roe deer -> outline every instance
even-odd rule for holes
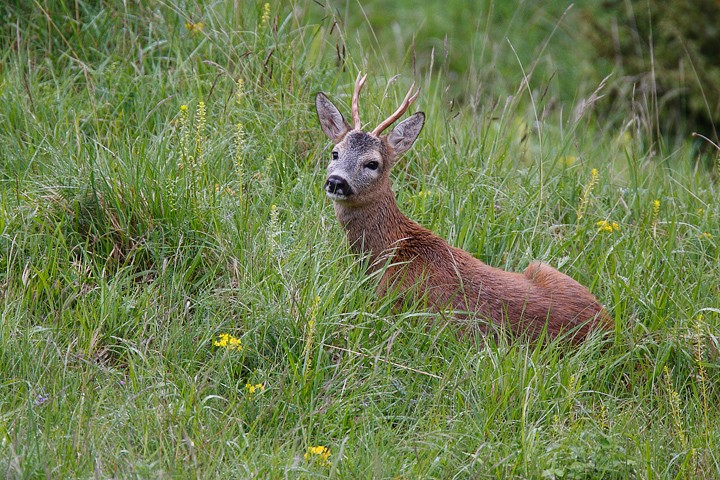
[[[352,99],[352,128],[323,92],[316,95],[316,108],[321,128],[334,144],[325,187],[327,196],[333,200],[336,217],[346,232],[351,247],[355,252],[370,255],[370,269],[375,271],[388,265],[377,288],[380,295],[396,289],[401,299],[408,296],[423,298],[433,312],[453,309],[455,317],[466,318],[471,314],[491,324],[507,325],[516,334],[537,338],[546,327],[550,339],[564,333],[575,343],[581,341],[595,328],[610,329],[610,317],[590,292],[575,280],[544,263],[532,262],[522,274],[505,271],[489,266],[462,250],[451,246],[444,240],[402,214],[397,206],[389,177],[390,170],[397,156],[411,148],[424,124],[424,113],[418,112],[396,125],[388,135],[380,134],[402,116],[418,96],[419,90],[413,94],[414,83],[399,108],[389,117],[369,133],[362,131],[358,108],[358,97],[366,79],[358,74]]]

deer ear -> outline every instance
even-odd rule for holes
[[[387,141],[389,145],[394,151],[396,155],[400,155],[411,148],[423,128],[425,117],[423,112],[417,112],[394,127],[387,137]]]
[[[347,132],[352,130],[339,111],[321,91],[316,96],[316,108],[319,121],[323,131],[335,144],[339,143]]]

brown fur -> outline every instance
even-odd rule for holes
[[[334,204],[336,216],[343,227],[353,251],[370,255],[372,271],[387,267],[382,275],[377,292],[382,295],[396,290],[402,300],[424,299],[432,311],[452,310],[457,318],[478,317],[488,323],[510,328],[515,334],[535,339],[546,327],[549,338],[564,334],[575,343],[583,340],[593,329],[610,329],[611,323],[608,314],[586,288],[568,276],[543,263],[534,262],[522,273],[507,272],[487,265],[466,252],[451,246],[444,240],[402,214],[398,208],[390,185],[389,170],[397,154],[393,146],[406,150],[411,146],[422,127],[422,114],[416,114],[387,136],[378,137],[382,143],[379,148],[368,146],[353,150],[344,140],[348,133],[353,132],[324,95],[318,94],[318,111],[323,129],[333,140],[340,154],[337,170],[329,167],[329,173],[340,172],[350,177],[354,176],[364,157],[381,158],[378,178],[356,184],[357,194],[335,199]],[[488,332],[486,325],[479,328]]]
[[[547,326],[548,337],[553,338],[564,332],[575,342],[582,341],[595,327],[609,328],[609,319],[603,308],[586,288],[568,276],[541,262],[532,263],[522,274],[504,271],[487,265],[464,251],[451,246],[444,240],[400,213],[389,185],[383,195],[374,202],[360,207],[347,207],[335,202],[336,216],[345,230],[354,252],[371,254],[371,269],[383,268],[386,263],[390,264],[382,276],[378,289],[381,296],[391,289],[397,289],[400,294],[426,295],[426,301],[433,310],[440,311],[450,308],[458,312],[471,312],[492,323],[509,326],[517,334],[535,338]]]

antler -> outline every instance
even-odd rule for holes
[[[415,83],[413,83],[399,108],[389,117],[381,123],[372,131],[372,135],[378,136],[404,114],[420,93],[420,88],[413,95],[413,88],[415,87]]]
[[[354,91],[352,99],[352,114],[354,126],[354,129],[358,130],[361,129],[361,123],[359,114],[358,103],[359,95],[367,77],[367,75],[361,77],[361,72],[359,72],[356,79]]]

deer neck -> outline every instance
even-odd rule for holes
[[[351,249],[357,253],[371,254],[371,261],[375,261],[382,254],[400,246],[402,240],[409,237],[412,223],[398,208],[393,192],[388,187],[371,200],[358,205],[349,205],[338,202],[334,203],[336,217],[345,230]]]

